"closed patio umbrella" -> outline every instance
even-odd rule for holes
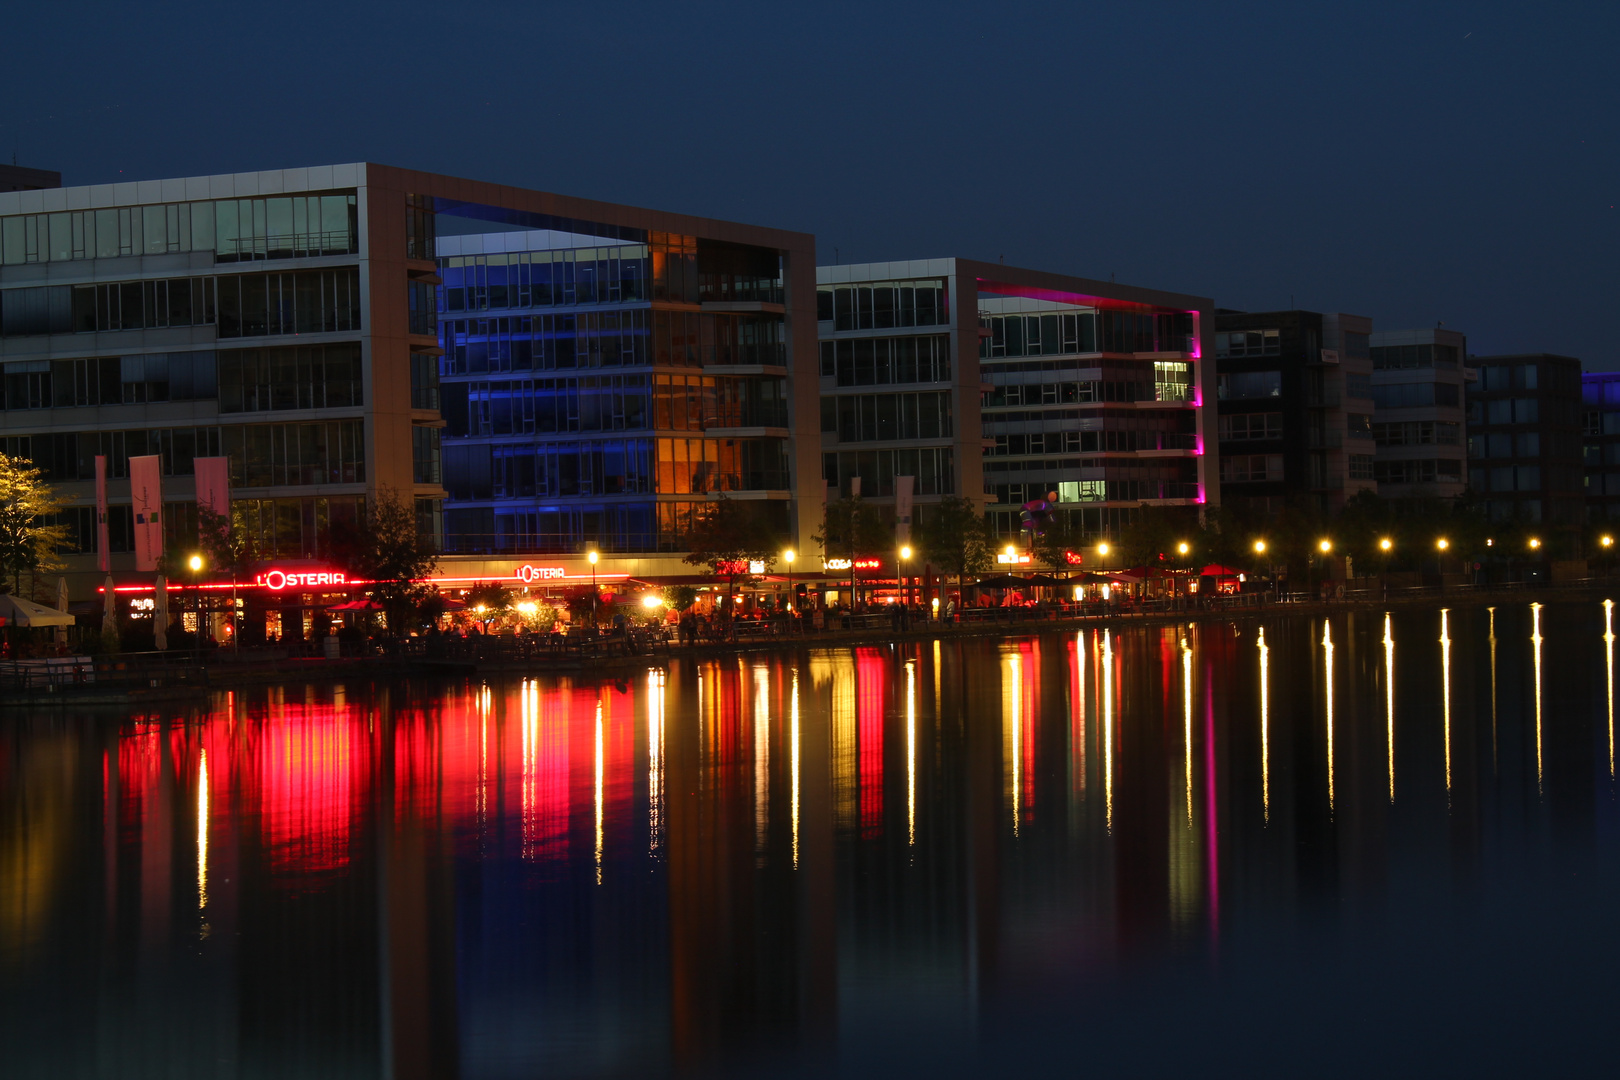
[[[154,648],[160,651],[166,651],[168,647],[167,630],[169,616],[166,578],[162,575],[157,575],[155,582],[153,617]]]
[[[64,576],[59,576],[58,581],[56,600],[56,606],[59,611],[67,612],[70,603],[68,586]],[[66,623],[56,626],[55,633],[55,638],[58,644],[65,644],[67,637]]]

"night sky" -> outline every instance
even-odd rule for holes
[[[1289,306],[1369,315],[1380,330],[1444,324],[1469,334],[1470,352],[1551,351],[1580,356],[1592,370],[1620,368],[1614,325],[1619,231],[1620,3],[871,3],[323,3],[9,5],[0,152],[77,184],[366,160],[816,233],[822,262],[958,255],[1212,296],[1219,306],[1257,310]]]

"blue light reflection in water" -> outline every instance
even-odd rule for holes
[[[1613,770],[1613,607],[1597,602],[1256,619],[825,650],[666,665],[603,681],[560,677],[485,684],[284,687],[222,694],[205,709],[116,716],[5,716],[0,727],[0,1060],[7,1075],[610,1075],[721,1071],[980,1074],[1020,1066],[1156,1072],[1193,1065],[1258,1072],[1363,1075],[1400,1059],[1453,1070],[1546,1072],[1601,1061],[1620,982],[1620,816]]]

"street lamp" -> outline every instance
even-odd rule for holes
[[[1614,543],[1613,536],[1605,534],[1600,539],[1599,543],[1603,549],[1604,557],[1604,575],[1605,581],[1609,575],[1610,556]]]
[[[1098,555],[1106,557],[1110,551],[1110,545],[1106,542],[1100,542],[1097,546]]]
[[[1449,548],[1449,541],[1445,538],[1441,537],[1436,542],[1437,549],[1443,552]]]
[[[903,624],[909,629],[909,620],[911,604],[911,588],[909,568],[909,562],[913,554],[913,548],[908,544],[900,546],[899,553],[901,564],[900,569],[902,573],[904,584],[904,608],[902,614]]]
[[[1280,601],[1280,583],[1277,579],[1274,565],[1268,561],[1268,572],[1273,580],[1275,597]],[[1262,539],[1256,539],[1253,545],[1253,550],[1257,556],[1264,555],[1267,550],[1267,543]]]
[[[192,554],[187,561],[193,578],[194,594],[194,630],[193,634],[194,654],[200,663],[200,647],[202,629],[201,608],[200,575],[204,565],[204,560],[200,554]]]
[[[594,629],[597,624],[597,605],[598,597],[596,577],[596,571],[599,555],[596,550],[592,549],[586,555],[591,568],[592,580],[592,592],[591,621]]]
[[[1379,544],[1380,550],[1386,553],[1390,552],[1393,546],[1392,540],[1386,537],[1381,539]]]
[[[1177,548],[1178,554],[1185,556],[1189,553],[1190,547],[1188,543],[1184,542],[1180,542]]]
[[[788,549],[783,552],[783,557],[788,569],[787,574],[789,590],[788,610],[792,613],[795,609],[794,604],[795,593],[793,588],[792,565],[796,557],[795,550]]]
[[[1529,541],[1529,547],[1533,550],[1539,549],[1541,545],[1540,538],[1532,537]]]
[[[1331,540],[1323,539],[1319,541],[1318,547],[1320,552],[1325,555],[1331,552],[1332,548]]]

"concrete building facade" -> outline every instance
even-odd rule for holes
[[[1568,547],[1550,552],[1554,558],[1571,558],[1578,549],[1578,532],[1586,517],[1585,482],[1582,467],[1582,366],[1578,359],[1550,354],[1519,354],[1469,358],[1479,377],[1467,386],[1469,484],[1490,522],[1544,526],[1548,540],[1561,535]]]
[[[1302,311],[1259,312],[1218,311],[1215,318],[1214,351],[1218,373],[1220,472],[1224,503],[1264,518],[1292,507],[1333,514],[1360,491],[1376,491],[1370,320],[1356,315]]]
[[[858,477],[862,496],[892,506],[897,477],[911,476],[917,515],[949,495],[981,503],[1001,537],[1017,538],[1022,505],[1057,492],[1056,515],[1085,537],[1112,537],[1143,506],[1199,507],[1218,501],[1220,491],[1204,448],[1211,443],[1202,406],[1214,389],[1206,358],[1213,303],[1204,298],[955,258],[818,267],[822,475],[829,492],[847,496]]]
[[[1374,332],[1371,336],[1373,409],[1372,426],[1376,447],[1375,472],[1379,495],[1396,500],[1456,499],[1466,491],[1465,451],[1466,439],[1465,386],[1469,377],[1465,335],[1436,327],[1431,329]]]

